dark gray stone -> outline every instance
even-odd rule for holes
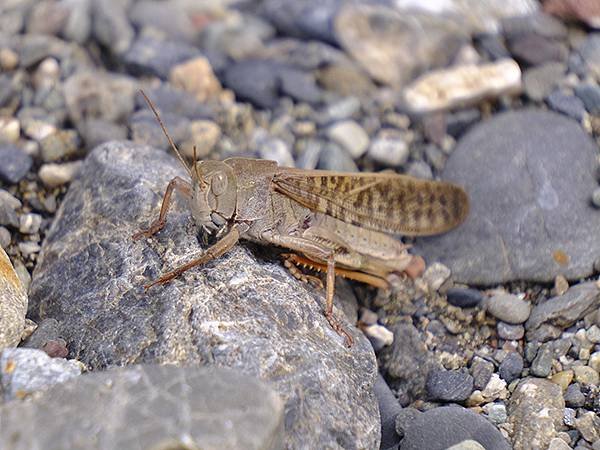
[[[486,34],[476,37],[476,44],[479,50],[488,55],[493,60],[497,60],[505,58],[510,57],[510,53],[506,47],[504,41],[500,35],[496,33],[491,34]]]
[[[534,307],[526,324],[528,334],[538,328],[543,324],[548,323],[564,329],[570,326],[591,312],[600,307],[600,290],[595,282],[588,282],[576,285],[570,288],[564,295],[551,298],[539,304]]]
[[[429,372],[440,367],[433,354],[429,352],[422,341],[418,331],[412,324],[404,323],[399,323],[391,330],[394,334],[394,341],[391,347],[384,348],[379,354],[379,358],[381,370],[386,376],[392,388],[406,394],[409,398],[423,398],[425,394],[425,380]]]
[[[246,60],[231,64],[226,68],[223,79],[223,84],[234,91],[238,100],[245,101],[249,101],[259,108],[270,109],[275,107],[279,101],[279,92],[280,82],[278,72],[280,66],[268,62],[256,60]]]
[[[597,185],[594,175],[597,146],[576,122],[555,113],[531,110],[501,114],[475,127],[461,139],[447,162],[441,177],[464,186],[470,198],[471,210],[466,222],[453,231],[440,236],[418,239],[415,251],[425,257],[426,261],[439,261],[450,268],[456,281],[471,284],[489,285],[514,280],[525,280],[551,282],[559,273],[570,279],[578,279],[592,274],[594,262],[600,254],[600,240],[595,238],[595,230],[600,229],[600,217],[590,204],[590,194]]]
[[[511,446],[497,429],[485,418],[465,408],[454,406],[435,408],[423,413],[414,410],[409,420],[401,413],[398,417],[397,426],[398,432],[404,435],[398,450],[444,450],[453,445],[469,439],[479,442],[487,450],[510,450]]]
[[[283,444],[284,402],[271,387],[248,376],[232,370],[220,368],[183,368],[157,366],[136,366],[83,375],[74,380],[55,386],[28,402],[10,404],[0,408],[3,431],[0,435],[0,448],[41,448],[52,450],[83,448],[95,448],[107,450],[129,449],[176,448],[279,449]]]
[[[566,39],[568,34],[567,27],[561,21],[553,16],[544,13],[540,11],[525,15],[510,16],[502,19],[501,23],[503,34],[509,38],[529,33],[533,33],[551,39]]]
[[[454,370],[450,371],[444,370],[433,370],[427,375],[426,388],[429,399],[436,401],[449,402],[460,402],[464,401],[469,397],[473,390],[473,377],[469,374],[467,370]]]
[[[147,109],[142,109],[131,115],[129,121],[129,127],[131,131],[131,139],[137,143],[149,145],[166,150],[171,147],[163,131],[157,124],[156,118],[153,113]],[[171,137],[176,144],[180,143],[189,138],[190,134],[189,128],[190,122],[187,118],[176,115],[172,113],[161,113],[161,118]]]
[[[472,125],[479,121],[481,117],[481,112],[477,109],[466,109],[457,111],[447,115],[446,121],[447,133],[456,139],[460,138],[470,127]]]
[[[446,293],[447,297],[447,301],[454,306],[465,308],[469,308],[477,306],[483,299],[483,295],[480,291],[476,289],[464,288],[450,288]]]
[[[46,319],[41,322],[30,336],[22,343],[22,347],[29,348],[42,349],[47,342],[51,341],[55,341],[60,338],[60,326],[57,320],[53,319]]]
[[[287,68],[280,71],[279,74],[282,94],[290,97],[296,101],[316,105],[320,103],[322,99],[322,93],[320,89],[317,85],[314,76],[307,72],[300,70],[291,68]]]
[[[0,189],[0,225],[9,225],[15,228],[19,228],[19,219],[17,213],[17,209],[21,207],[22,205],[20,201],[6,190]]]
[[[180,89],[176,89],[167,83],[162,83],[155,87],[145,87],[144,91],[154,104],[157,109],[161,114],[170,113],[192,120],[201,119],[215,119],[215,113],[209,105],[198,102],[195,97]],[[147,110],[148,106],[142,95],[135,95],[135,109]]]
[[[525,71],[523,75],[523,84],[524,90],[528,97],[535,101],[540,101],[550,94],[554,88],[558,85],[565,74],[567,69],[565,63],[555,62],[551,62],[531,68]]]
[[[279,262],[256,257],[246,245],[237,245],[224,256],[190,271],[168,284],[145,291],[143,285],[200,251],[196,228],[192,223],[189,208],[177,200],[171,207],[166,227],[152,239],[135,242],[129,236],[156,219],[166,185],[176,175],[186,175],[175,159],[163,151],[126,142],[112,142],[97,148],[86,159],[79,176],[71,185],[45,241],[30,289],[30,316],[35,320],[54,318],[60,322],[60,334],[67,342],[71,354],[93,369],[136,363],[148,363],[227,366],[270,382],[286,402],[286,447],[322,448],[336,444],[346,448],[378,448],[380,427],[373,387],[377,374],[374,355],[368,340],[349,324],[345,324],[355,338],[355,345],[349,349],[323,316],[324,293],[295,280]]]
[[[470,367],[470,371],[473,378],[473,388],[479,390],[483,390],[488,383],[494,373],[495,367],[493,363],[482,358],[478,357],[474,357]]]
[[[564,398],[566,406],[573,408],[580,408],[584,406],[586,399],[585,395],[581,391],[581,386],[577,383],[573,383],[568,386],[564,394]]]
[[[538,350],[536,356],[532,362],[530,370],[533,375],[539,377],[543,378],[547,377],[550,373],[552,367],[553,353],[551,346],[546,343],[541,346]]]
[[[0,179],[5,182],[11,184],[16,184],[25,176],[31,167],[33,159],[18,147],[12,144],[0,142]]]
[[[331,23],[341,1],[339,0],[307,0],[300,2],[285,0],[265,0],[261,6],[261,12],[282,34],[309,40],[311,39],[333,43],[336,42],[332,30]]]
[[[566,61],[568,54],[568,49],[565,43],[558,40],[551,39],[534,33],[524,33],[508,39],[508,48],[515,59],[522,63],[534,66],[549,62],[562,62]]]
[[[500,365],[498,370],[500,377],[508,383],[510,383],[514,380],[519,378],[524,366],[523,357],[519,353],[515,352],[510,352],[503,360]]]
[[[199,49],[183,42],[170,40],[163,40],[148,36],[139,36],[133,43],[129,49],[123,56],[123,61],[129,70],[136,75],[149,75],[156,76],[162,79],[167,79],[172,68],[178,64],[201,55],[201,53]]]
[[[400,437],[396,431],[396,418],[402,408],[398,401],[381,375],[379,375],[374,387],[374,391],[378,401],[381,424],[381,440],[380,447],[382,450],[396,448],[400,441]]]
[[[585,112],[585,107],[582,101],[577,97],[573,95],[567,94],[557,90],[551,93],[546,99],[548,106],[555,111],[566,115],[578,121],[583,119]]]
[[[576,86],[574,90],[576,96],[582,101],[584,105],[586,110],[591,114],[600,114],[600,87],[595,84],[583,83]]]
[[[546,449],[551,439],[555,437],[558,431],[562,431],[563,416],[565,405],[560,386],[545,379],[527,378],[520,382],[510,398],[508,405],[509,418],[508,422],[513,428],[512,443],[514,448],[525,449]]]
[[[318,163],[318,169],[348,172],[358,172],[358,168],[349,153],[336,143],[328,142],[323,146]]]
[[[135,32],[127,17],[126,9],[128,5],[129,1],[114,0],[94,0],[92,3],[92,33],[96,40],[108,48],[115,54],[119,55],[128,50],[135,35]]]

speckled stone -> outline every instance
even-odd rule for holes
[[[14,269],[9,258],[4,249],[0,248],[0,351],[7,347],[14,347],[20,342],[22,333],[25,325],[25,315],[27,311],[28,301],[27,294]]]

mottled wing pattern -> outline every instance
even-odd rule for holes
[[[375,230],[412,236],[432,235],[445,232],[462,223],[468,214],[469,205],[467,193],[459,186],[446,182],[422,180],[408,176],[386,173],[345,173],[314,170],[284,169],[273,177],[273,188],[312,210],[324,213],[348,223]]]

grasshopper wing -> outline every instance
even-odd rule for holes
[[[277,172],[273,179],[273,188],[313,211],[320,212],[355,225],[375,230],[411,236],[422,236],[443,233],[457,226],[464,221],[468,213],[469,203],[467,194],[461,187],[447,182],[423,180],[408,176],[389,173],[346,173],[329,171],[292,169],[288,168]]]

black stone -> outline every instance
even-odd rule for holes
[[[469,308],[477,306],[483,299],[483,294],[479,290],[467,288],[450,288],[447,292],[447,299],[448,303],[458,307],[465,308]]]
[[[520,354],[515,352],[510,352],[504,359],[500,365],[498,370],[500,377],[508,383],[512,382],[514,380],[519,378],[524,366],[523,358]]]
[[[451,402],[461,402],[467,399],[473,391],[473,377],[469,374],[467,370],[455,370],[451,371],[441,370],[433,370],[427,375],[426,387],[429,399],[436,401]]]

